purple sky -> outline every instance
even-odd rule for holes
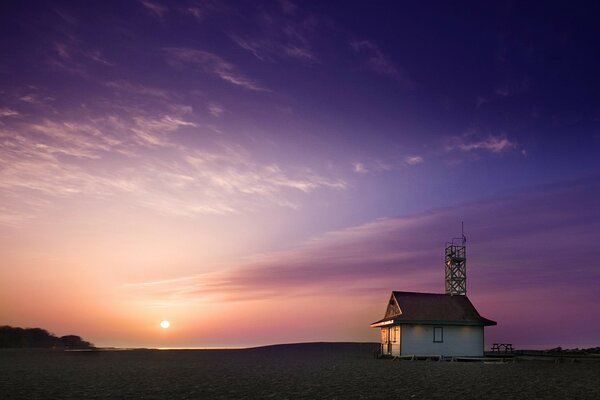
[[[597,304],[600,284],[600,75],[598,5],[572,2],[560,4],[506,2],[499,4],[428,2],[157,1],[145,0],[125,2],[9,2],[0,6],[0,170],[0,324],[42,326],[60,334],[77,333],[101,346],[240,346],[294,341],[327,340],[377,341],[378,335],[368,324],[382,317],[390,290],[443,292],[443,245],[458,234],[464,220],[468,239],[468,295],[483,315],[499,323],[486,331],[486,339],[530,347],[591,346],[600,344],[600,308]],[[157,327],[162,318],[172,322],[168,335]],[[243,333],[231,328],[232,321],[246,327]]]

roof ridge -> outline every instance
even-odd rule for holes
[[[428,295],[445,296],[453,296],[451,294],[443,293],[436,293],[420,292],[408,291],[404,291],[392,290],[392,293],[398,293],[413,294]],[[460,295],[460,296],[464,297],[468,297],[465,295]],[[457,297],[457,295],[455,295],[452,297]]]

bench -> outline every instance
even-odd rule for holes
[[[494,343],[491,350],[494,353],[513,353],[514,349],[511,343]]]

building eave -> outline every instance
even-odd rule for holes
[[[470,321],[436,320],[413,320],[391,319],[385,319],[387,320],[378,321],[371,324],[370,326],[374,328],[384,326],[409,324],[412,325],[442,325],[465,326],[492,326],[498,324],[494,321],[485,319],[484,321]]]
[[[370,325],[372,327],[378,327],[392,325],[394,324],[394,320],[392,319],[387,319],[389,320],[379,321],[375,322]]]

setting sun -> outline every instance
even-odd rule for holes
[[[160,322],[160,324],[161,328],[166,329],[170,327],[170,322],[166,320],[164,320]]]

